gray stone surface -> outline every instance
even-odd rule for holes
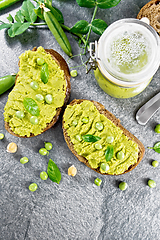
[[[78,161],[68,148],[64,140],[61,127],[61,120],[57,123],[55,127],[37,137],[26,139],[17,138],[9,134],[4,128],[3,109],[7,100],[8,92],[0,96],[0,132],[5,133],[5,139],[0,142],[0,240],[46,240],[44,239],[72,240],[158,240],[160,235],[160,167],[153,168],[150,162],[154,159],[159,161],[159,154],[146,148],[160,140],[159,135],[154,133],[154,127],[159,121],[159,111],[153,116],[146,126],[139,126],[135,119],[135,114],[139,107],[153,96],[160,91],[160,69],[158,70],[149,86],[139,95],[131,99],[116,99],[109,96],[102,91],[97,84],[93,74],[86,75],[83,66],[78,69],[78,76],[71,80],[72,89],[71,94],[71,100],[75,98],[80,98],[93,99],[102,103],[111,112],[121,119],[121,123],[137,137],[142,141],[146,149],[146,153],[144,158],[140,164],[131,172],[121,176],[102,176],[94,172]],[[36,29],[32,28],[27,32],[15,38],[9,38],[5,30],[0,31],[0,77],[18,71],[18,56],[26,50],[31,49],[35,46],[41,45],[45,48],[52,48],[58,51],[67,61],[68,57],[63,52],[55,41],[50,31],[45,28]],[[129,17],[136,17],[141,7],[149,1],[146,0],[122,0],[119,5],[112,9],[98,10],[97,17],[102,18],[109,24],[119,19]],[[91,18],[93,9],[80,8],[74,0],[60,0],[54,2],[56,7],[60,9],[63,13],[66,25],[71,26],[80,19],[90,20]],[[47,163],[49,158],[53,159],[60,169],[62,174],[62,179],[59,185],[54,183],[49,180],[43,181],[39,178],[39,173],[47,168]],[[44,141],[49,141],[53,143],[53,148],[50,152],[49,157],[41,157],[37,150],[42,146]],[[9,13],[14,15],[22,3],[18,3],[6,10],[0,12],[0,19],[5,20]],[[18,152],[14,154],[10,154],[6,152],[6,147],[8,143],[14,141],[18,146]],[[74,178],[67,175],[67,171],[68,167],[73,164],[77,167],[78,173]],[[69,39],[72,45],[74,55],[79,53],[79,49],[74,39],[68,34]],[[118,185],[119,181],[126,181],[129,186],[127,190],[123,192],[119,190]],[[147,185],[147,180],[151,178],[155,180],[157,184],[156,189],[150,189]],[[28,190],[28,186],[32,182],[38,183],[38,190],[33,193]],[[26,155],[30,161],[25,165],[21,165],[19,161],[20,157]],[[76,58],[68,63],[70,68],[80,64],[79,58]],[[93,182],[96,177],[100,177],[104,183],[98,188]],[[93,39],[98,39],[96,35]]]

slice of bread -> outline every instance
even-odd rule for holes
[[[110,120],[115,126],[120,128],[123,132],[124,135],[128,137],[128,140],[131,140],[137,144],[139,149],[137,162],[133,165],[129,166],[123,173],[119,174],[115,174],[101,173],[99,169],[99,167],[95,169],[91,167],[87,159],[84,157],[78,154],[74,148],[74,146],[67,132],[67,128],[66,130],[64,126],[65,125],[64,114],[62,124],[64,137],[67,144],[72,153],[78,158],[78,160],[82,162],[87,166],[93,170],[101,174],[108,175],[120,175],[128,172],[132,170],[139,164],[143,157],[145,152],[145,149],[142,143],[132,134],[120,124],[120,120],[115,117],[114,115],[107,110],[105,108],[101,103],[95,101],[91,101],[95,106],[99,112],[101,114],[102,114]],[[84,101],[86,101],[85,99],[74,99],[69,105],[73,106],[73,105],[77,104],[81,104]],[[64,113],[65,115],[65,112]]]
[[[150,21],[150,25],[156,30],[159,35],[160,35],[160,0],[153,0],[147,3],[147,4],[143,6],[137,16],[137,19],[142,19],[143,17],[147,17]]]
[[[56,62],[64,72],[64,76],[66,83],[66,90],[65,94],[64,105],[61,107],[59,107],[56,109],[56,113],[53,117],[52,121],[48,123],[47,124],[45,128],[44,128],[42,132],[44,132],[52,127],[57,122],[62,111],[65,107],[69,99],[71,90],[70,75],[69,67],[64,59],[59,53],[52,49],[45,49],[45,51],[46,53],[51,55],[51,56]],[[28,136],[19,136],[19,135],[14,133],[11,129],[8,122],[5,121],[5,127],[8,132],[13,135],[19,137],[25,138]],[[34,137],[35,136],[32,132],[30,135],[30,137]],[[37,49],[35,46],[32,51],[36,51]],[[17,73],[16,79],[17,79],[18,75]],[[17,64],[20,65],[20,63]],[[16,85],[16,80],[15,82]]]

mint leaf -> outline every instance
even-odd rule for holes
[[[96,19],[92,21],[92,27],[91,27],[93,32],[99,35],[102,35],[105,30],[107,27],[108,26],[105,21],[104,21],[100,19]]]
[[[31,98],[25,98],[23,102],[23,104],[26,110],[33,116],[39,116],[40,112],[39,113],[39,108],[36,102]]]
[[[21,23],[19,22],[15,22],[17,23],[14,23],[8,31],[8,35],[11,37],[15,37],[15,36],[20,34],[27,30],[29,28],[30,24],[29,22]]]
[[[114,153],[114,149],[112,145],[109,145],[106,150],[105,155],[106,162],[110,161],[113,156]]]
[[[61,180],[61,173],[59,169],[52,159],[49,159],[47,170],[48,175],[51,181],[52,179],[52,181],[57,183],[59,184]]]
[[[85,142],[96,142],[100,140],[101,138],[100,137],[88,134],[87,135],[83,135],[82,137]]]
[[[89,30],[89,23],[88,22],[84,20],[82,20],[78,21],[71,29],[70,32],[75,33],[87,34]]]
[[[37,17],[36,13],[34,11],[35,6],[29,1],[31,0],[25,0],[22,5],[21,12],[24,16],[27,21],[33,23],[36,21]]]
[[[41,73],[40,74],[42,82],[45,84],[48,82],[49,76],[48,64],[46,63],[45,62],[41,69]]]

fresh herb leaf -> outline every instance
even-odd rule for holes
[[[106,162],[110,161],[113,156],[114,153],[114,149],[112,145],[109,145],[106,150],[105,155]]]
[[[40,113],[39,108],[36,102],[31,98],[24,98],[23,104],[26,110],[33,116],[39,116]]]
[[[83,135],[82,137],[85,142],[96,142],[101,139],[100,137],[88,134],[87,135]]]
[[[49,76],[48,64],[46,63],[45,62],[41,69],[41,73],[40,74],[42,82],[45,84],[48,82]]]
[[[43,11],[42,7],[41,9],[40,6],[39,6],[35,8],[34,11],[37,16],[41,19],[44,20]]]
[[[9,23],[13,23],[14,21],[14,20],[11,14],[9,14],[9,16],[7,18],[9,22]]]
[[[115,6],[119,4],[118,3],[122,0],[97,0],[97,4],[99,8],[104,9],[110,8]]]
[[[80,7],[84,7],[91,8],[95,6],[96,4],[95,0],[76,0],[76,1]]]
[[[19,10],[16,14],[15,16],[15,20],[18,22],[23,23],[24,21],[24,16],[21,12],[21,10]]]
[[[15,37],[17,35],[21,34],[29,28],[30,24],[29,22],[22,23],[18,22],[17,22],[13,24],[9,30],[8,28],[8,35],[11,37]]]
[[[155,147],[149,147],[147,148],[152,149],[158,153],[160,153],[160,142],[158,142],[153,146]]]
[[[9,28],[13,25],[8,23],[4,23],[0,25],[0,30],[7,28]]]
[[[29,1],[31,0],[25,0],[22,5],[21,12],[24,16],[27,21],[33,23],[36,21],[37,17],[36,13],[34,11],[35,6],[32,4],[33,3]]]
[[[96,19],[92,21],[92,31],[97,34],[100,35],[102,35],[105,30],[108,26],[105,21],[104,21],[100,19]]]
[[[59,184],[61,180],[61,173],[59,169],[52,159],[49,159],[47,170],[48,175],[51,181],[52,179],[52,181],[57,183]]]
[[[88,22],[84,20],[82,20],[78,21],[71,29],[70,32],[74,33],[87,34],[89,30],[89,23]]]

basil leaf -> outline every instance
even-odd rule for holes
[[[158,153],[160,153],[160,142],[158,142],[154,145],[153,149]]]
[[[49,76],[48,64],[46,63],[45,62],[41,69],[41,74],[40,72],[42,82],[45,84],[48,82]]]
[[[21,14],[21,10],[20,10],[16,13],[15,18],[15,20],[18,22],[23,23],[24,21],[24,17],[22,13]]]
[[[55,163],[54,163],[52,159],[49,159],[47,170],[48,175],[51,181],[52,179],[52,181],[57,183],[59,184],[61,180],[61,173],[59,169]]]
[[[14,23],[8,31],[8,35],[11,37],[15,37],[17,35],[21,34],[29,28],[30,24],[29,22],[22,23],[18,22],[17,22],[15,23]]]
[[[81,20],[77,22],[70,30],[70,32],[74,33],[87,34],[89,30],[89,23],[88,22],[84,20]]]
[[[36,13],[34,11],[35,6],[29,1],[31,0],[25,0],[22,5],[21,12],[24,16],[27,21],[33,23],[36,21],[37,17]]]
[[[118,3],[122,0],[97,0],[97,4],[99,8],[104,9],[110,8],[115,6],[119,4]]]
[[[105,30],[107,27],[108,26],[105,21],[104,21],[100,19],[96,19],[92,21],[92,27],[91,27],[93,32],[97,34],[102,35]]]
[[[87,135],[83,135],[82,137],[85,142],[95,142],[101,139],[100,137],[88,134]]]
[[[113,156],[114,153],[114,149],[112,145],[109,145],[106,150],[105,155],[106,162],[110,161]]]
[[[91,8],[95,6],[96,4],[95,0],[76,0],[76,1],[80,7],[84,7]]]
[[[23,102],[23,104],[25,108],[31,115],[35,116],[39,116],[40,113],[39,108],[36,102],[31,98],[25,98]]]
[[[0,30],[7,28],[9,28],[13,25],[8,23],[4,23],[0,25]]]

